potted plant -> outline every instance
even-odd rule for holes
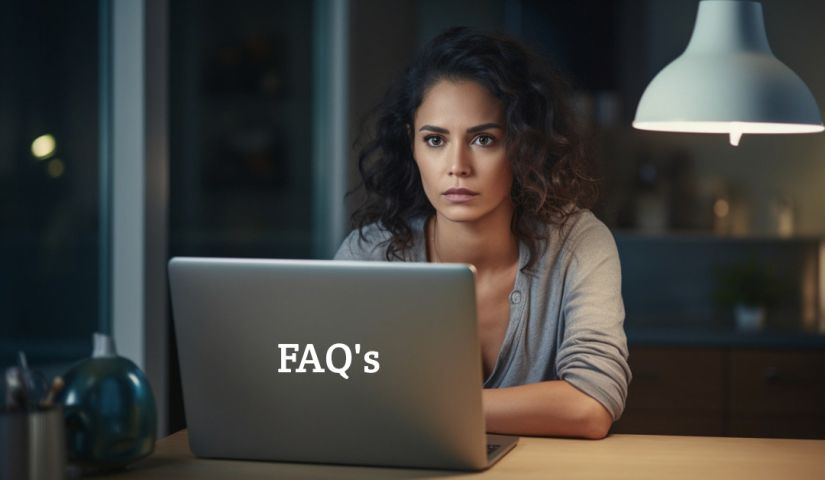
[[[767,309],[775,304],[780,294],[780,287],[774,276],[765,266],[759,264],[755,259],[751,258],[747,261],[735,263],[718,268],[716,272],[717,285],[714,294],[715,301],[722,306],[733,309],[736,326],[739,330],[748,331],[757,331],[764,328],[766,313]]]

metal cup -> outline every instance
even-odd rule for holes
[[[29,411],[18,409],[13,410],[5,409],[0,410],[0,480],[66,480],[66,443],[62,410],[58,405],[46,408],[39,408]]]

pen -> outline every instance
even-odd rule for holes
[[[61,376],[56,376],[53,380],[50,388],[44,400],[39,403],[42,408],[48,408],[52,406],[56,397],[64,387],[65,383]]]
[[[32,410],[32,407],[36,405],[34,397],[34,386],[25,353],[22,351],[18,351],[19,363],[18,375],[20,380],[22,403],[21,407],[28,412]]]
[[[6,406],[11,410],[15,410],[21,408],[26,408],[28,400],[21,372],[19,367],[10,367],[5,371],[6,393]]]

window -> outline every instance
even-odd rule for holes
[[[91,345],[91,333],[98,329],[109,296],[101,294],[100,258],[101,253],[99,210],[102,200],[99,194],[99,102],[98,3],[94,1],[66,2],[54,0],[5,2],[0,22],[0,129],[0,366],[16,363],[17,350],[25,351],[31,363],[40,365],[65,362],[89,355]]]

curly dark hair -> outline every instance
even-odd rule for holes
[[[373,136],[360,151],[358,166],[363,181],[353,192],[362,189],[366,194],[364,202],[353,214],[352,220],[364,241],[363,228],[369,224],[377,223],[390,233],[386,254],[387,260],[400,259],[413,242],[413,233],[409,222],[413,218],[432,215],[435,211],[424,193],[418,168],[414,159],[409,126],[414,124],[414,116],[429,88],[441,80],[469,80],[479,83],[503,104],[505,118],[505,139],[508,158],[512,163],[513,182],[511,192],[514,209],[510,230],[529,247],[530,259],[525,270],[534,264],[542,242],[547,239],[550,226],[562,227],[572,215],[593,205],[597,196],[597,183],[591,173],[592,165],[568,99],[571,89],[560,73],[545,59],[515,40],[502,34],[484,32],[462,26],[448,30],[431,40],[417,55],[412,63],[391,86],[375,111],[375,127]]]

